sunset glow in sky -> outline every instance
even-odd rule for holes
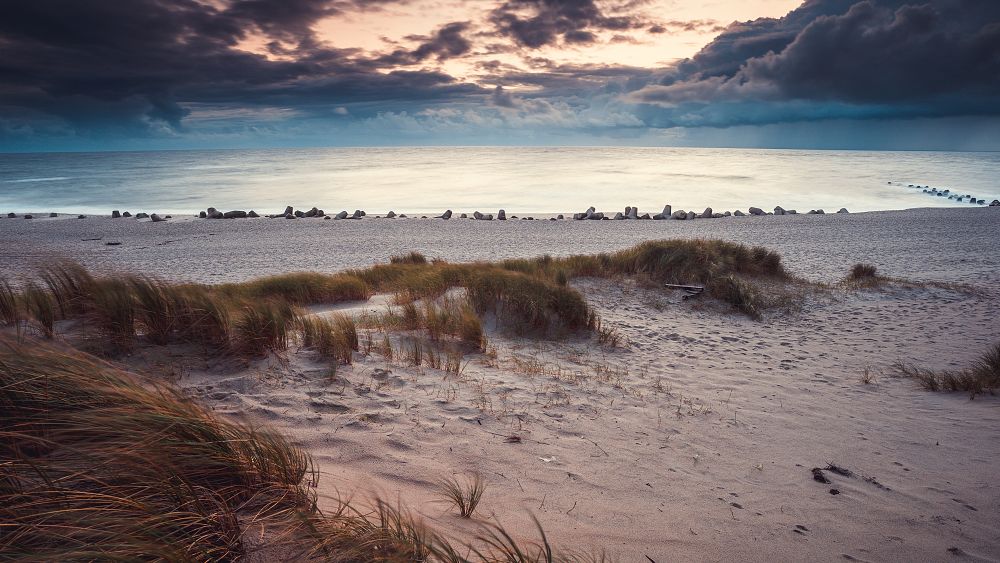
[[[966,0],[378,0],[35,0],[0,5],[0,151],[428,144],[618,144],[1000,150],[1000,2]]]

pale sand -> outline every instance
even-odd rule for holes
[[[149,272],[177,279],[239,279],[295,269],[326,271],[365,265],[412,248],[455,261],[618,249],[643,239],[698,236],[760,244],[779,250],[792,271],[814,281],[836,281],[856,261],[875,263],[883,273],[916,281],[962,282],[973,290],[893,286],[875,290],[809,293],[801,311],[754,321],[658,291],[593,279],[574,282],[607,322],[617,327],[630,344],[607,351],[584,337],[551,343],[490,335],[499,352],[499,366],[474,355],[461,377],[395,365],[385,380],[372,377],[386,362],[376,355],[338,369],[336,381],[329,382],[329,366],[293,348],[286,363],[274,359],[237,367],[230,358],[207,362],[179,349],[169,355],[139,354],[127,360],[133,367],[178,374],[178,383],[220,412],[247,417],[285,432],[311,452],[322,471],[323,494],[377,492],[406,506],[441,530],[469,529],[434,495],[433,486],[442,476],[478,470],[490,483],[477,517],[495,516],[516,533],[531,537],[530,512],[538,516],[554,543],[579,549],[602,548],[622,561],[838,560],[897,561],[950,560],[952,547],[977,560],[1000,560],[1000,398],[925,392],[912,381],[879,374],[874,385],[860,382],[866,366],[880,372],[901,357],[931,368],[960,368],[1000,338],[1000,209],[939,209],[847,215],[775,217],[695,221],[574,223],[368,220],[357,222],[271,220],[150,224],[108,219],[51,221],[0,220],[0,269],[6,276],[58,250],[98,269]],[[854,471],[854,478],[829,474],[830,486],[814,482],[810,469],[832,462]],[[119,248],[80,238],[121,239]],[[524,438],[519,445],[504,442],[509,433]]]

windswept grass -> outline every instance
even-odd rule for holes
[[[466,479],[464,483],[453,476],[442,481],[438,486],[439,492],[443,498],[458,510],[460,516],[464,518],[471,518],[480,502],[487,486],[481,475],[477,473]]]
[[[1000,342],[990,348],[972,363],[970,367],[960,371],[936,371],[901,361],[894,366],[896,371],[901,375],[915,379],[921,386],[930,391],[959,391],[968,392],[973,397],[978,394],[987,392],[993,394],[1000,385]]]
[[[15,326],[20,324],[21,316],[18,301],[18,294],[6,280],[0,280],[0,321],[9,326]]]
[[[353,360],[353,352],[359,350],[359,342],[356,324],[352,318],[344,315],[335,315],[331,320],[318,316],[302,316],[298,321],[302,336],[302,346],[313,349],[321,356],[334,359],[345,365],[351,364]]]
[[[400,264],[423,265],[428,263],[427,257],[418,252],[412,251],[407,254],[390,257],[390,264]]]
[[[601,557],[561,555],[552,548],[539,524],[540,542],[523,543],[497,524],[483,524],[466,545],[456,545],[414,518],[407,510],[376,499],[371,509],[344,501],[329,513],[317,508],[317,473],[307,455],[279,436],[251,426],[224,421],[173,389],[119,370],[95,358],[35,341],[17,344],[0,337],[0,531],[0,559],[7,561],[234,561],[260,554],[296,560],[355,562],[370,561],[390,562],[423,561],[454,562],[599,561]],[[461,512],[471,517],[486,486],[476,478],[467,488],[460,485]]]
[[[634,247],[617,252],[592,255],[579,255],[560,258],[545,256],[534,259],[505,260],[503,268],[551,281],[557,285],[565,285],[566,280],[576,277],[633,277],[654,287],[664,284],[703,285],[709,295],[752,317],[757,317],[769,304],[764,291],[758,287],[758,280],[769,282],[785,282],[791,279],[784,267],[779,254],[762,247],[754,247],[718,240],[660,240],[643,242]]]
[[[252,523],[257,527],[295,507],[310,506],[314,497],[308,481],[314,477],[309,458],[276,436],[249,427],[221,421],[173,391],[136,378],[83,355],[65,352],[34,342],[19,345],[0,340],[0,523],[0,553],[5,560],[230,560],[246,554],[242,531]]]
[[[47,339],[52,339],[54,336],[54,326],[56,318],[56,306],[52,294],[47,290],[39,287],[33,283],[28,285],[24,293],[24,300],[29,313],[33,319],[37,322],[42,335]]]
[[[346,301],[367,300],[371,294],[365,282],[356,276],[348,274],[325,274],[305,272],[299,272],[266,277],[242,283],[218,285],[213,289],[230,297],[247,299],[280,298],[297,305],[317,303],[334,303]]]
[[[851,269],[844,280],[844,284],[856,288],[869,288],[878,287],[885,278],[878,275],[877,267],[871,264],[857,263]]]
[[[241,316],[236,322],[234,328],[234,349],[241,354],[256,356],[264,356],[270,353],[277,353],[287,350],[289,331],[298,315],[288,302],[281,300],[273,300],[251,305],[245,305]]]

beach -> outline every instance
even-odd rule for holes
[[[1000,401],[990,394],[930,392],[892,368],[900,360],[936,370],[959,370],[1000,339],[1000,208],[932,208],[843,214],[744,217],[686,221],[631,221],[513,220],[365,219],[358,221],[175,218],[161,223],[104,217],[0,219],[0,274],[25,280],[36,266],[66,257],[99,274],[142,274],[177,282],[238,282],[293,271],[329,273],[370,266],[413,250],[453,263],[614,252],[651,239],[719,239],[776,250],[797,284],[787,303],[754,319],[719,306],[709,297],[683,299],[685,294],[623,278],[575,278],[569,281],[620,340],[610,347],[580,333],[547,339],[513,335],[485,322],[490,349],[467,356],[459,374],[366,353],[332,371],[329,362],[293,344],[286,353],[256,361],[200,355],[187,348],[142,347],[113,361],[131,370],[163,377],[217,413],[278,429],[313,456],[321,472],[319,490],[323,498],[379,496],[459,538],[476,525],[455,515],[435,491],[441,477],[480,474],[488,485],[476,518],[500,522],[519,537],[534,537],[533,514],[555,545],[586,551],[601,550],[620,561],[835,560],[885,561],[944,560],[961,555],[977,560],[1000,560],[1000,493],[996,481],[1000,444]],[[314,316],[375,314],[392,306],[391,296],[379,294],[366,303],[314,304],[306,312]],[[873,264],[887,280],[874,287],[849,287],[839,284],[855,263]]]

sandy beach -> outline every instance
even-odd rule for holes
[[[357,354],[353,365],[337,367],[294,344],[287,353],[261,360],[202,357],[184,348],[144,347],[115,361],[131,370],[161,375],[219,414],[276,428],[313,456],[321,472],[319,490],[324,497],[380,495],[458,537],[476,525],[455,516],[434,488],[442,477],[481,474],[488,486],[475,519],[500,522],[519,536],[533,538],[535,514],[554,545],[605,553],[619,561],[846,560],[863,561],[1000,560],[1000,500],[996,464],[1000,456],[1000,404],[996,396],[929,392],[891,368],[900,359],[933,369],[961,369],[1000,338],[1000,208],[930,209],[817,216],[776,216],[687,221],[480,221],[418,219],[345,221],[252,219],[219,221],[188,219],[157,223],[127,219],[0,219],[0,275],[24,279],[37,264],[68,257],[99,273],[142,273],[174,281],[233,282],[292,271],[334,272],[385,262],[392,256],[415,250],[452,263],[615,251],[645,240],[709,238],[759,245],[778,251],[791,274],[817,284],[796,293],[796,302],[756,319],[630,279],[577,278],[569,282],[620,337],[619,346],[603,346],[584,334],[545,339],[514,336],[487,323],[488,352],[469,355],[459,375],[373,354]],[[867,290],[833,286],[858,262],[871,263],[892,280]],[[310,306],[310,315],[378,313],[390,305],[391,295],[376,295],[367,303]],[[849,476],[826,470],[821,484],[812,470],[830,465],[850,470]]]

